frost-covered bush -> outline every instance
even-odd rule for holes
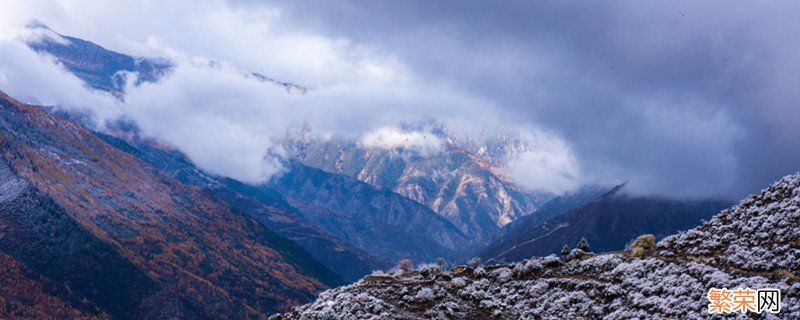
[[[569,253],[565,259],[565,261],[571,261],[577,259],[582,260],[594,256],[594,254],[590,252],[586,252],[580,249],[576,248]]]
[[[416,300],[421,301],[428,301],[433,300],[435,296],[433,290],[430,288],[425,287],[418,291],[415,297]]]
[[[455,277],[457,278],[453,278],[450,283],[452,287],[457,289],[459,288],[463,288],[467,283],[465,278],[463,277]]]
[[[473,257],[467,262],[467,266],[473,268],[475,268],[481,265],[482,261],[480,257]]]
[[[442,273],[442,267],[437,264],[426,264],[419,266],[418,270],[421,276],[425,277],[429,277],[430,275]]]

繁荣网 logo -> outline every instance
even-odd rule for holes
[[[712,314],[719,313],[719,314],[740,312],[743,313],[751,312],[758,313],[766,312],[773,313],[779,313],[781,308],[781,293],[779,289],[761,289],[739,288],[734,290],[711,288],[708,292],[707,297],[710,303],[708,305],[708,312]]]

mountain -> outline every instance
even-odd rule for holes
[[[541,226],[542,223],[578,208],[598,198],[611,190],[607,188],[596,186],[583,186],[577,190],[565,193],[552,199],[544,204],[533,214],[527,215],[502,227],[490,236],[479,242],[475,242],[469,247],[461,252],[460,256],[460,260],[466,261],[474,257],[479,256],[485,251],[490,251],[507,242],[513,242],[517,239],[524,239],[526,233]]]
[[[329,172],[347,175],[376,187],[391,190],[428,207],[455,225],[472,241],[481,241],[503,226],[535,211],[552,196],[545,193],[530,193],[517,186],[501,173],[497,166],[490,161],[462,147],[454,140],[448,140],[444,133],[440,133],[447,142],[443,151],[426,154],[400,148],[390,150],[373,147],[363,147],[354,142],[331,140],[297,139],[290,148],[299,160],[305,164]]]
[[[409,258],[421,261],[432,261],[440,257],[452,257],[466,242],[466,238],[447,221],[425,207],[387,190],[382,190],[348,177],[329,173],[294,162],[288,163],[286,172],[265,185],[253,186],[232,179],[208,175],[195,166],[181,153],[154,142],[127,135],[131,130],[115,135],[98,134],[114,146],[136,156],[182,182],[211,190],[215,195],[284,236],[302,245],[318,259],[347,280],[354,281],[377,269],[385,268],[400,259]]]
[[[365,182],[377,188],[388,189],[426,206],[447,219],[472,241],[484,241],[499,228],[534,211],[553,196],[544,192],[534,193],[523,190],[502,174],[500,167],[508,152],[518,147],[501,138],[481,146],[447,136],[440,129],[437,133],[447,142],[442,154],[423,155],[403,151],[360,147],[354,141],[317,140],[300,138],[290,139],[287,143],[297,159],[307,165],[332,173],[346,175]],[[175,65],[165,59],[136,57],[109,50],[89,41],[59,34],[41,23],[33,23],[27,28],[31,35],[26,41],[27,45],[37,52],[51,56],[64,65],[66,69],[84,81],[89,87],[110,92],[123,100],[126,81],[125,74],[136,73],[138,77],[134,85],[146,82],[156,82],[169,76]],[[243,71],[241,76],[285,88],[289,94],[306,94],[309,87],[275,79],[261,73]],[[208,61],[209,66],[217,65],[215,61]]]
[[[292,161],[286,172],[272,179],[268,185],[286,196],[289,202],[303,213],[305,217],[332,234],[362,250],[396,261],[400,259],[410,258],[416,261],[433,261],[440,257],[452,258],[461,248],[467,244],[468,240],[455,226],[426,207],[388,190],[380,190],[370,185],[346,176],[333,174]]]
[[[299,244],[327,267],[349,282],[355,281],[375,270],[385,268],[395,262],[357,249],[322,229],[306,218],[304,213],[289,204],[284,196],[275,190],[265,186],[253,186],[228,178],[211,175],[198,168],[182,153],[155,141],[141,138],[135,133],[135,128],[115,135],[98,133],[99,137],[117,148],[135,156],[183,183],[211,190],[218,198],[258,221],[277,233]]]
[[[759,194],[746,199],[737,206],[720,213],[699,227],[667,237],[641,254],[630,252],[594,255],[584,253],[566,262],[554,256],[533,258],[516,263],[473,268],[460,265],[446,272],[429,265],[413,272],[370,275],[357,283],[323,292],[315,302],[294,309],[289,313],[274,316],[270,319],[323,319],[334,317],[345,319],[389,318],[400,319],[649,319],[709,318],[709,291],[713,288],[778,289],[781,293],[780,313],[774,314],[762,309],[761,314],[750,312],[747,317],[771,319],[800,319],[800,222],[800,172],[781,180]]]
[[[628,241],[640,234],[653,234],[657,237],[662,237],[700,224],[702,220],[710,218],[714,213],[733,204],[722,200],[677,200],[648,196],[634,196],[623,193],[624,185],[620,185],[589,202],[567,212],[559,214],[542,211],[544,218],[518,222],[520,227],[510,225],[508,234],[483,249],[477,256],[488,262],[509,262],[518,261],[534,256],[541,256],[560,253],[564,244],[573,247],[583,238],[587,239],[593,251],[604,252],[624,249]],[[557,211],[565,208],[558,199],[550,210]],[[547,219],[548,215],[556,217]]]
[[[57,33],[41,23],[34,22],[28,25],[28,30],[33,36],[25,40],[29,47],[38,52],[48,54],[57,57],[58,61],[63,64],[66,69],[88,84],[91,88],[110,92],[119,97],[123,95],[126,82],[125,73],[137,73],[136,85],[147,82],[155,82],[171,72],[174,66],[165,59],[134,57],[106,49],[92,42],[77,38],[63,35]]]
[[[0,215],[0,253],[23,268],[23,277],[40,280],[45,294],[58,297],[71,308],[85,314],[120,319],[163,317],[196,318],[252,318],[282,310],[298,303],[311,300],[319,291],[342,283],[341,279],[297,244],[273,232],[263,225],[217,198],[208,190],[186,185],[164,174],[142,161],[110,145],[76,123],[53,115],[37,107],[20,103],[0,92]],[[37,294],[34,287],[27,294]],[[34,306],[38,301],[27,301]]]
[[[111,93],[120,98],[124,98],[127,74],[136,73],[136,80],[132,83],[137,86],[143,83],[154,83],[168,76],[176,66],[166,58],[136,57],[110,50],[90,41],[57,33],[45,25],[38,22],[33,22],[27,26],[28,36],[25,43],[37,53],[51,55],[70,72],[82,80],[91,88]],[[282,87],[289,93],[302,95],[310,91],[308,87],[278,80],[257,72],[242,72],[243,77]],[[219,65],[214,61],[207,61],[209,66]]]

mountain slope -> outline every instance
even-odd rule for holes
[[[67,212],[48,197],[26,183],[16,195],[10,196],[0,203],[0,225],[2,225],[2,242],[0,242],[0,251],[22,264],[33,273],[46,277],[54,282],[63,284],[56,292],[74,308],[89,313],[104,313],[115,318],[138,318],[138,309],[143,302],[160,291],[159,286],[151,279],[123,257],[111,246],[96,237],[73,221]],[[11,170],[0,161],[0,171],[7,171],[6,178]],[[91,304],[81,304],[82,299],[89,300]]]
[[[166,304],[175,299],[155,298],[149,293],[162,291],[178,300],[190,311],[201,317],[224,318],[254,317],[284,309],[291,305],[312,299],[315,293],[329,285],[337,285],[341,280],[298,246],[284,247],[290,241],[277,235],[254,220],[232,209],[207,191],[187,186],[159,172],[154,168],[104,142],[76,123],[59,118],[33,106],[22,104],[0,92],[0,156],[8,168],[2,178],[4,204],[20,201],[32,202],[21,208],[54,215],[60,220],[56,227],[66,226],[77,232],[42,229],[42,221],[55,221],[51,218],[35,220],[33,216],[20,216],[17,209],[4,211],[5,225],[20,225],[4,235],[4,252],[49,278],[66,283],[78,283],[91,288],[76,293],[109,312],[120,310],[120,318],[132,317],[139,310],[158,310],[153,304]],[[138,291],[105,294],[91,287],[105,285],[103,281],[94,281],[93,271],[102,280],[104,264],[77,257],[73,264],[70,252],[78,247],[46,238],[63,233],[71,237],[83,234],[77,243],[89,250],[89,257],[109,258],[109,271],[121,272],[125,275],[108,274],[110,284],[117,280],[131,282]],[[42,237],[53,254],[67,257],[61,266],[37,269],[35,261],[45,261],[50,251],[19,253],[31,237]],[[20,190],[19,185],[28,185],[30,197]],[[58,268],[79,271],[64,275]],[[292,255],[280,254],[280,250],[291,250]],[[35,205],[46,205],[45,210],[39,210]],[[147,275],[139,282],[137,274]],[[123,295],[143,292],[128,298]],[[97,250],[85,245],[95,243]]]
[[[7,319],[107,319],[107,315],[94,315],[80,311],[59,297],[49,294],[39,278],[32,278],[33,273],[8,255],[0,253],[0,318]],[[35,300],[35,304],[30,302]]]
[[[176,66],[168,60],[163,58],[151,58],[137,57],[109,50],[93,42],[78,38],[59,34],[43,24],[36,22],[27,25],[28,37],[25,44],[38,53],[52,56],[71,73],[83,80],[85,84],[94,89],[110,92],[119,98],[124,98],[127,74],[136,73],[136,81],[132,84],[154,83],[169,75]],[[292,83],[278,80],[256,72],[243,72],[241,77],[253,79],[265,83],[282,87],[289,93],[302,95],[311,90],[307,87]],[[209,64],[217,63],[209,60]]]
[[[568,212],[536,224],[513,237],[500,238],[498,242],[492,243],[483,250],[478,255],[488,262],[514,262],[531,257],[559,253],[565,243],[573,248],[582,238],[586,238],[595,252],[622,250],[631,239],[640,234],[653,234],[658,238],[698,225],[704,219],[708,219],[716,212],[731,205],[728,201],[714,200],[704,200],[682,201],[653,197],[632,196],[621,194],[623,186],[618,186],[594,200]]]
[[[125,72],[137,73],[136,85],[146,82],[155,82],[172,71],[174,66],[166,60],[134,57],[106,49],[92,42],[77,38],[61,35],[42,24],[34,22],[28,26],[28,31],[35,36],[27,41],[28,46],[40,53],[45,53],[56,57],[68,70],[93,88],[110,92],[121,97],[125,88]]]
[[[113,136],[99,134],[100,137],[114,146],[141,159],[184,183],[210,189],[219,198],[283,236],[301,245],[322,263],[347,281],[355,281],[374,270],[388,267],[390,262],[355,248],[349,245],[323,230],[304,218],[302,212],[288,204],[281,194],[268,188],[251,186],[232,179],[218,177],[207,174],[192,164],[184,154],[150,141],[141,139],[134,136],[124,140]]]
[[[598,198],[610,190],[609,189],[596,186],[585,186],[575,191],[569,192],[552,199],[540,207],[535,213],[524,216],[504,226],[482,241],[474,243],[460,254],[463,261],[478,256],[485,251],[491,251],[505,243],[517,239],[524,239],[526,233],[541,226],[541,224],[563,214],[576,209]]]
[[[471,241],[480,241],[508,223],[533,212],[551,196],[545,194],[534,194],[523,191],[500,173],[496,166],[450,141],[443,152],[430,155],[419,154],[412,150],[369,148],[361,147],[351,142],[331,140],[323,141],[301,139],[292,143],[292,149],[300,161],[307,165],[330,172],[347,175],[379,188],[388,189],[424,205],[443,216],[460,229]]]
[[[467,243],[467,239],[457,228],[428,208],[388,190],[379,190],[367,184],[348,177],[329,173],[297,163],[291,163],[286,172],[270,181],[269,186],[286,195],[291,204],[303,212],[305,217],[324,229],[356,247],[373,254],[395,260],[409,258],[419,261],[433,261],[439,257],[451,257]]]
[[[722,212],[700,227],[669,237],[658,243],[657,248],[637,258],[627,253],[606,254],[564,262],[554,256],[535,258],[512,264],[474,268],[459,266],[445,273],[431,269],[395,275],[382,274],[370,276],[355,284],[326,291],[314,303],[296,308],[291,313],[276,315],[272,319],[321,319],[332,316],[342,319],[390,318],[397,319],[632,319],[692,319],[708,317],[708,291],[712,288],[779,289],[782,297],[780,313],[747,313],[748,317],[771,319],[795,319],[800,318],[800,236],[800,172],[786,177],[758,195],[749,198],[736,207]],[[741,252],[776,252],[770,257],[759,254],[741,255]],[[780,236],[770,237],[759,235],[767,230]]]

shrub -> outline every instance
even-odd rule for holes
[[[576,249],[571,250],[564,260],[566,261],[570,261],[578,259],[579,260],[584,260],[589,258],[595,255],[594,253],[584,251],[578,248],[574,248]]]
[[[433,300],[435,296],[433,290],[430,288],[425,287],[427,288],[422,288],[415,296],[416,300],[423,301],[428,301]]]
[[[645,234],[638,237],[631,243],[630,248],[630,252],[631,256],[637,258],[641,257],[655,249],[656,243],[654,235],[650,234]]]
[[[407,259],[404,259],[399,261],[398,265],[396,267],[397,270],[403,272],[409,272],[413,270],[413,264],[411,260]]]
[[[650,234],[643,234],[645,235],[641,235],[634,240],[631,245],[632,248],[639,247],[645,250],[651,250],[655,249],[656,244],[654,235]]]
[[[442,268],[439,265],[435,264],[427,264],[419,266],[418,270],[420,273],[420,275],[427,278],[429,276],[433,274],[437,274],[442,272]]]
[[[470,268],[475,268],[481,265],[482,261],[480,257],[474,257],[467,262],[467,266],[472,267]]]
[[[631,256],[635,258],[640,258],[644,256],[645,251],[643,248],[639,247],[635,247],[631,249]]]

